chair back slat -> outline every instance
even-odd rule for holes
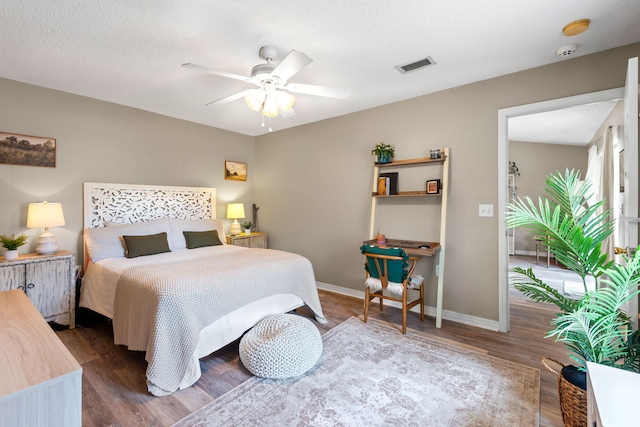
[[[389,281],[387,273],[389,271],[387,263],[388,258],[381,256],[377,255],[371,257],[374,261],[378,275],[378,277],[382,285],[383,289],[386,289]],[[384,263],[382,269],[380,266],[380,259]]]

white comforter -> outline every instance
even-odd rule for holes
[[[123,271],[116,288],[113,314],[115,343],[127,345],[130,350],[146,351],[148,388],[154,395],[167,395],[177,390],[185,374],[198,369],[193,364],[198,362],[192,356],[197,345],[199,332],[206,326],[222,316],[252,301],[278,294],[293,294],[299,296],[314,312],[319,322],[325,322],[319,300],[312,266],[307,259],[298,255],[279,251],[225,246],[225,250],[177,262],[141,265],[129,268]]]

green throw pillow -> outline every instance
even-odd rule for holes
[[[389,271],[387,275],[390,282],[400,283],[407,278],[408,257],[404,249],[400,248],[383,248],[371,245],[364,245],[360,247],[361,253],[366,255],[367,253],[374,254],[392,256],[402,257],[403,261],[397,260],[387,260],[387,264]],[[369,272],[370,276],[375,278],[379,278],[374,258],[366,258],[365,270]],[[379,258],[379,263],[382,274],[384,275],[384,261]]]
[[[217,230],[212,230],[208,231],[204,231],[200,232],[192,231],[182,231],[186,241],[186,245],[188,249],[192,249],[202,247],[222,245]]]
[[[137,236],[123,236],[126,246],[126,257],[131,258],[162,253],[166,252],[170,252],[167,239],[167,232],[162,232],[157,234]]]

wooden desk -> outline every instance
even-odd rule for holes
[[[440,252],[441,247],[438,242],[415,241],[394,239],[387,239],[385,244],[378,244],[375,239],[364,241],[363,244],[373,245],[384,248],[385,247],[393,247],[391,248],[399,247],[405,250],[406,255],[423,257],[426,256],[432,256]]]
[[[386,239],[385,245],[376,243],[375,239],[362,242],[365,244],[381,247],[399,247],[404,249],[407,255],[411,256],[426,257],[430,257],[440,253],[439,261],[442,265],[444,262],[444,253],[439,242],[434,242],[416,241],[396,239]],[[443,275],[443,271],[439,269],[440,265],[436,265],[436,276],[438,276],[437,292],[436,311],[435,315],[436,321],[436,327],[440,328],[442,324],[443,296],[443,290],[444,284]]]

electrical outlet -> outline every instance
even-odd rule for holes
[[[493,217],[493,204],[480,204],[479,207],[479,216],[482,217]]]
[[[435,274],[438,278],[439,277],[440,271],[439,265],[436,265],[435,268]]]

